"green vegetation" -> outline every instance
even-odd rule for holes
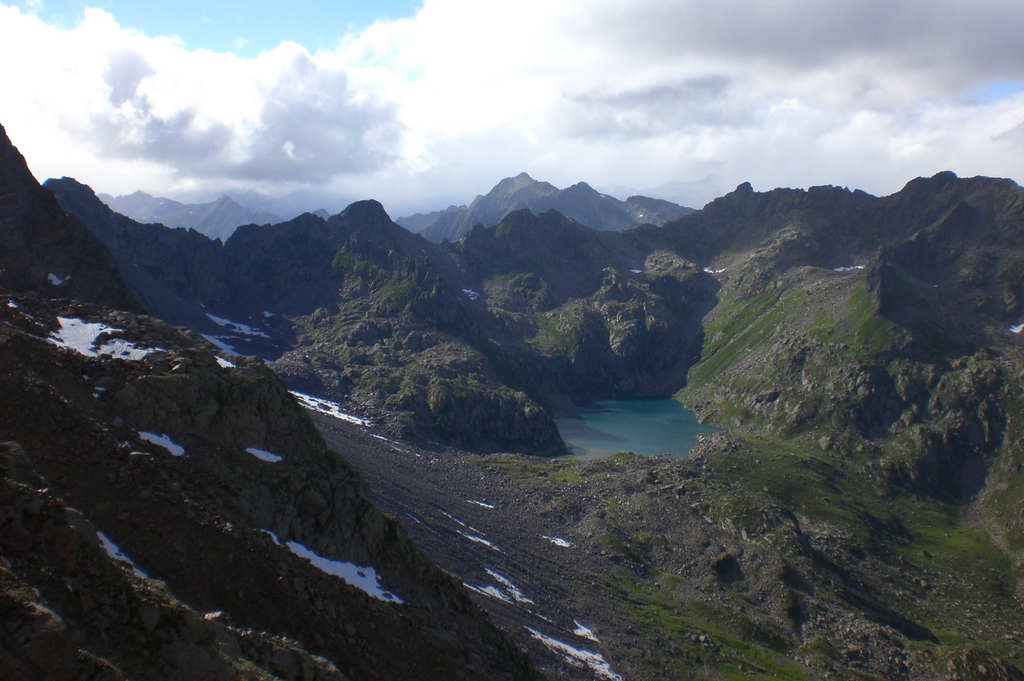
[[[614,598],[634,629],[643,635],[663,641],[667,649],[662,656],[647,660],[647,668],[642,670],[652,678],[661,678],[667,669],[678,678],[709,678],[746,679],[753,678],[798,680],[807,678],[806,671],[785,656],[792,651],[793,644],[776,633],[772,627],[746,612],[716,608],[697,600],[681,600],[677,589],[678,575],[662,574],[654,581],[638,581],[631,570],[620,566],[603,578],[604,590]]]
[[[516,481],[528,484],[542,485],[551,484],[566,484],[580,481],[579,473],[574,469],[575,459],[568,457],[545,461],[517,456],[501,455],[491,455],[481,460],[484,464],[492,466],[505,475]]]

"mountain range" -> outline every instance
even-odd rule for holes
[[[276,224],[283,220],[272,213],[252,211],[225,195],[210,203],[194,204],[184,204],[167,198],[155,197],[139,190],[131,194],[114,197],[106,194],[97,195],[101,200],[117,212],[142,223],[157,223],[173,228],[178,227],[191,228],[213,239],[227,240],[238,226],[246,224]]]
[[[309,213],[278,225],[244,225],[224,241],[120,216],[70,177],[37,185],[9,142],[4,157],[4,244],[27,244],[0,253],[6,296],[2,313],[5,484],[18,501],[0,529],[6,626],[1,632],[8,668],[38,669],[34,622],[81,632],[44,639],[65,643],[67,668],[118,659],[122,669],[184,677],[194,662],[286,678],[334,678],[410,678],[384,647],[398,635],[405,662],[438,678],[770,678],[1019,679],[1023,640],[1024,470],[1019,434],[1024,420],[1024,190],[1011,180],[938,173],[885,198],[831,186],[755,192],[749,184],[666,223],[603,231],[551,208],[502,210],[498,195],[562,193],[522,175],[473,204],[498,216],[437,244],[394,223],[376,201],[361,201],[326,219]],[[569,407],[601,399],[673,396],[718,430],[681,459],[622,454],[597,462],[549,457],[567,451],[552,416]],[[70,553],[56,538],[73,515],[78,507],[91,522],[77,537],[105,536],[167,582],[167,595],[85,547]],[[291,546],[377,570],[387,587],[416,607],[376,601],[316,572]],[[96,323],[94,341],[121,358],[73,353],[62,330]],[[209,634],[188,633],[195,613],[215,609]],[[189,580],[188,561],[210,574],[228,571],[234,579]],[[54,238],[82,243],[83,264],[54,246]],[[170,443],[189,451],[187,458],[165,453]],[[91,285],[69,288],[89,271]]]
[[[552,209],[595,229],[607,231],[619,231],[646,223],[660,225],[689,213],[693,210],[667,201],[640,196],[632,196],[624,202],[596,191],[584,182],[560,190],[546,182],[538,182],[524,172],[515,177],[504,179],[485,195],[478,196],[469,206],[451,207],[442,211],[397,218],[396,223],[421,234],[430,241],[438,243],[445,239],[455,241],[477,224],[494,225],[509,213],[518,210],[528,210],[538,214]]]

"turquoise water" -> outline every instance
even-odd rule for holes
[[[694,415],[674,400],[607,400],[580,407],[573,414],[554,420],[561,434],[575,457],[583,459],[597,459],[606,457],[618,452],[629,451],[647,456],[663,455],[684,457],[696,443],[696,436],[701,433],[712,433],[718,430],[699,423]]]

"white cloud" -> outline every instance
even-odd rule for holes
[[[369,89],[352,86],[342,64],[322,66],[301,47],[289,42],[249,60],[205,50],[188,51],[172,38],[150,38],[117,25],[111,16],[99,10],[86,10],[81,25],[64,31],[7,7],[0,6],[0,56],[5,64],[19,64],[0,73],[0,84],[12,95],[0,101],[0,120],[37,172],[48,175],[73,174],[104,189],[129,192],[138,181],[160,190],[184,189],[204,183],[223,186],[323,183],[336,176],[375,170],[392,162],[400,132],[394,104],[382,102]]]
[[[0,72],[1,101],[0,119],[39,175],[74,175],[104,191],[182,192],[203,187],[333,191],[352,198],[377,197],[395,214],[460,202],[523,170],[562,187],[578,181],[646,187],[713,176],[725,187],[750,179],[758,189],[831,183],[887,194],[912,177],[949,168],[961,174],[1024,175],[1024,5],[996,0],[837,1],[572,0],[501,3],[472,0],[427,0],[415,17],[377,24],[342,38],[334,50],[313,54],[289,42],[251,59],[182,48],[173,38],[147,37],[119,27],[110,15],[90,9],[79,27],[63,31],[0,4],[0,59],[21,67]]]

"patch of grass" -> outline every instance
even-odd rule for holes
[[[413,282],[403,281],[393,281],[383,286],[380,290],[381,293],[392,298],[399,309],[399,310],[406,310],[410,304],[414,300],[416,293],[416,286]]]
[[[557,309],[537,315],[536,320],[538,331],[536,336],[526,339],[527,343],[543,355],[573,357],[574,345],[580,336],[585,319],[586,311],[581,303],[573,301]]]
[[[847,339],[852,348],[863,350],[870,354],[875,355],[887,352],[905,335],[901,328],[878,313],[865,283],[861,282],[848,298],[846,302],[857,321],[854,333]]]
[[[1016,583],[1024,573],[994,541],[985,527],[974,524],[965,508],[883,485],[872,473],[866,454],[834,459],[812,446],[748,435],[739,451],[719,453],[710,459],[717,481],[703,489],[704,512],[726,529],[743,530],[755,541],[759,531],[770,544],[794,540],[790,521],[784,518],[776,531],[758,510],[757,493],[769,495],[797,516],[806,536],[826,536],[831,550],[852,558],[852,564],[838,564],[815,549],[810,562],[801,563],[803,571],[849,571],[849,577],[909,620],[932,631],[946,646],[961,641],[1001,641],[1004,634],[1024,628],[1024,614],[1015,595]],[[869,573],[860,572],[859,561],[874,566]],[[842,590],[833,595],[845,601]],[[827,599],[824,588],[816,596]]]
[[[542,460],[533,460],[505,455],[490,455],[482,459],[482,463],[495,467],[498,471],[512,479],[522,483],[542,485],[547,484],[567,484],[579,481],[580,477],[574,466],[577,462],[570,457],[562,459]]]
[[[730,609],[719,609],[695,600],[681,601],[669,584],[682,582],[677,575],[660,575],[661,589],[648,581],[639,581],[632,571],[619,567],[604,578],[605,589],[619,604],[624,614],[635,629],[649,632],[669,645],[673,652],[671,659],[659,660],[660,664],[668,664],[679,678],[701,677],[703,672],[710,671],[719,678],[801,680],[806,678],[804,670],[785,657],[795,644],[765,623],[754,620],[745,613]],[[647,671],[659,679],[664,671],[651,662]]]
[[[691,369],[688,379],[690,386],[700,386],[719,374],[736,361],[741,353],[759,346],[767,341],[774,332],[777,325],[785,315],[785,305],[779,306],[782,296],[779,292],[769,292],[744,300],[735,299],[726,305],[720,314],[705,329],[706,344],[704,348],[702,361]]]

